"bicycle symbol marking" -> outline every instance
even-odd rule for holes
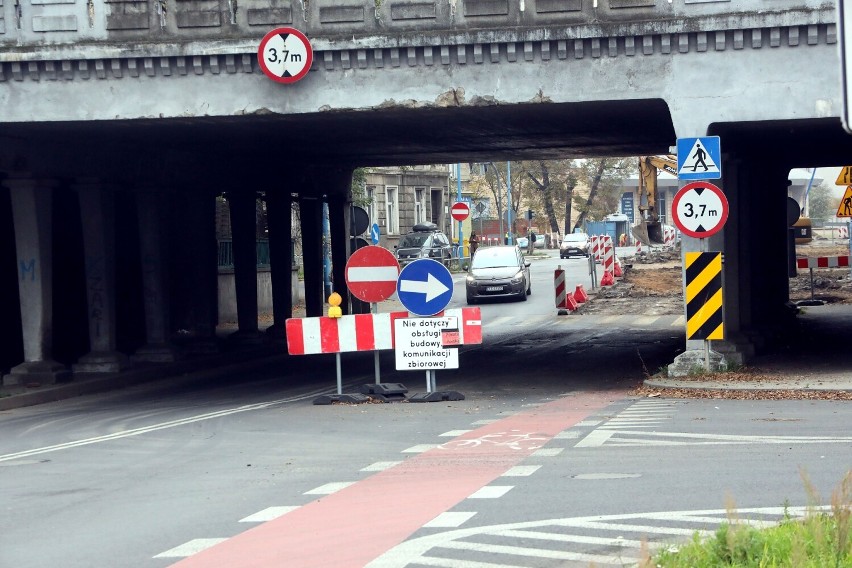
[[[548,439],[548,437],[538,436],[533,433],[523,433],[517,430],[513,430],[508,432],[501,432],[490,434],[486,434],[476,438],[453,440],[439,446],[438,449],[443,449],[447,450],[456,449],[462,449],[482,447],[507,447],[513,450],[533,450],[541,448]]]

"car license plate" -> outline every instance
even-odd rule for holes
[[[503,290],[503,286],[489,286],[485,288],[487,292],[499,292]]]

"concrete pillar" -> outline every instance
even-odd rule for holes
[[[339,188],[341,183],[345,183],[346,193],[337,193],[327,196],[331,240],[331,249],[333,272],[332,278],[333,282],[333,290],[341,295],[344,299],[342,306],[344,313],[349,313],[348,290],[345,279],[345,266],[350,254],[350,211],[351,201],[347,185],[351,183],[351,174],[347,179],[341,178],[336,181],[335,190]],[[365,311],[356,309],[356,313]],[[370,305],[367,305],[367,313]]]
[[[294,269],[294,261],[291,248],[292,236],[291,196],[288,191],[266,191],[267,217],[269,228],[270,264],[273,310],[273,325],[267,329],[267,334],[274,337],[285,337],[285,319],[292,317],[293,301],[292,287],[297,275]]]
[[[115,284],[115,225],[114,196],[100,181],[89,180],[74,185],[79,197],[83,231],[90,351],[72,366],[75,373],[106,373],[117,372],[128,366],[128,357],[116,351]]]
[[[228,192],[234,260],[234,276],[237,310],[238,330],[230,336],[229,340],[241,343],[259,343],[262,338],[258,331],[258,297],[257,288],[256,193],[251,191]]]
[[[311,317],[317,317],[323,315],[324,308],[323,287],[322,228],[322,200],[315,198],[301,198],[299,203],[301,227],[305,290],[305,296],[306,316]]]
[[[51,384],[70,378],[70,372],[61,364],[52,359],[53,319],[52,310],[52,194],[55,184],[50,181],[25,178],[11,178],[3,182],[10,190],[15,230],[16,251],[19,275],[19,292],[24,353],[24,362],[14,367],[3,378],[3,385],[28,384]]]
[[[181,266],[183,272],[173,277],[188,279],[189,289],[185,300],[188,305],[184,313],[187,341],[184,347],[184,352],[196,354],[207,354],[217,352],[216,329],[218,318],[218,253],[215,226],[215,196],[210,192],[201,190],[185,195],[186,208],[182,210],[176,222],[180,224],[182,229],[179,233],[183,241],[183,250]]]
[[[169,302],[167,286],[168,278],[168,266],[162,222],[166,195],[152,191],[141,191],[136,194],[136,200],[139,229],[140,251],[146,331],[146,344],[137,350],[130,360],[136,362],[149,362],[162,363],[176,361],[179,357],[178,349],[169,342]]]

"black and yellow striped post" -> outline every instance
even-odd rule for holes
[[[724,340],[723,302],[722,287],[722,254],[718,252],[685,252],[685,288],[686,316],[686,334],[688,340]]]

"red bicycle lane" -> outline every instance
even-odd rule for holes
[[[174,564],[172,568],[268,568],[272,567],[307,568],[320,567],[361,568],[401,542],[440,514],[450,509],[518,464],[561,432],[601,409],[626,396],[626,391],[604,391],[572,394],[485,425],[327,496],[323,497]]]

